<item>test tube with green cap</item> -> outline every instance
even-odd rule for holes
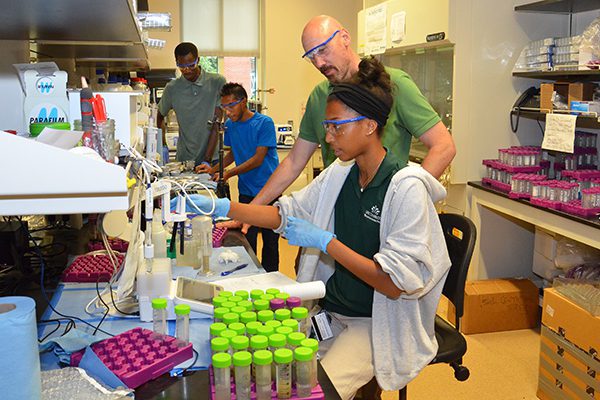
[[[285,348],[287,343],[287,339],[285,335],[280,334],[276,333],[273,333],[273,334],[269,336],[269,348],[271,352],[275,352],[276,350],[281,348]],[[273,364],[272,367],[272,375],[275,376],[275,364]]]
[[[311,387],[315,387],[318,383],[317,378],[317,356],[319,348],[319,342],[315,339],[309,338],[305,339],[301,342],[301,346],[309,348],[313,351],[313,357],[311,363]]]
[[[249,311],[247,311],[240,314],[240,322],[247,324],[248,322],[257,321],[257,315],[255,312]]]
[[[230,343],[231,341],[231,339],[236,336],[237,336],[237,333],[235,331],[228,329],[226,329],[220,332],[220,337],[222,337],[228,339]]]
[[[189,322],[190,306],[186,304],[179,304],[174,307],[174,309],[176,316],[176,338],[181,342],[177,345],[184,346],[189,343]]]
[[[262,300],[266,300],[268,302],[274,298],[274,295],[266,293],[267,294],[262,295],[260,299]]]
[[[260,299],[254,301],[253,306],[255,311],[269,310],[269,301]]]
[[[226,301],[221,304],[222,307],[228,308],[230,309],[236,306],[238,304],[230,301]]]
[[[273,328],[274,329],[275,329],[283,324],[282,323],[281,321],[273,320],[269,320],[264,323],[265,326],[269,326]]]
[[[293,319],[289,319],[282,321],[282,326],[287,326],[291,328],[295,332],[299,331],[299,324],[297,320]]]
[[[292,328],[287,326],[281,326],[277,328],[276,327],[275,332],[278,333],[285,335],[287,337],[289,334],[294,332]]]
[[[239,322],[239,314],[231,312],[224,314],[222,319],[224,323],[228,325],[235,322]]]
[[[275,296],[276,294],[280,293],[280,290],[276,288],[269,288],[265,290],[265,293],[268,294]]]
[[[214,317],[214,321],[217,322],[222,322],[223,316],[231,311],[229,310],[231,309],[224,307],[215,307],[213,311]]]
[[[227,353],[217,353],[212,356],[212,363],[214,376],[215,390],[215,400],[231,400],[231,374],[230,369],[232,360],[230,355]]]
[[[245,299],[242,298],[242,297],[235,295],[228,298],[228,301],[236,303],[236,304]]]
[[[267,350],[268,348],[269,340],[268,342],[268,337],[260,334],[256,334],[250,338],[250,348],[252,353],[253,353],[259,350]],[[255,376],[255,369],[253,365],[252,371],[252,375]]]
[[[274,313],[270,310],[260,310],[262,311],[258,311],[257,316],[258,321],[265,323],[266,321],[273,320],[274,316]]]
[[[239,291],[235,291],[234,295],[239,297],[243,300],[247,300],[249,298],[249,294],[248,291],[244,290],[237,290]]]
[[[229,339],[222,337],[216,337],[212,339],[211,338],[210,344],[211,342],[211,350],[213,354],[213,355],[219,353],[228,353],[230,345],[229,344]]]
[[[216,323],[211,324],[209,328],[210,336],[211,338],[220,337],[222,332],[226,330],[228,326],[224,323],[220,322],[216,322]]]
[[[245,336],[236,336],[231,339],[231,347],[234,352],[243,351],[248,351],[249,345],[249,338]]]
[[[302,398],[309,397],[312,391],[311,378],[311,374],[313,351],[309,348],[300,346],[294,350],[294,354],[296,377],[295,381],[296,385],[296,393],[297,397]]]
[[[264,293],[264,291],[260,289],[253,289],[255,290],[251,290],[250,295],[251,300],[255,301],[256,300],[260,299],[260,298]]]
[[[251,380],[251,376],[252,354],[247,351],[240,351],[233,354],[233,361],[235,377],[235,383],[236,399],[245,400],[250,400]]]
[[[303,333],[299,332],[290,332],[287,337],[288,346],[292,351],[296,348],[301,346],[301,342],[306,339],[306,337]]]
[[[228,325],[228,329],[235,331],[238,335],[245,335],[246,333],[246,327],[244,323],[239,322],[235,322]]]
[[[233,292],[224,290],[220,292],[219,292],[218,296],[228,298],[233,296]]]
[[[251,301],[247,300],[242,300],[236,305],[239,307],[243,307],[247,310],[245,311],[252,311],[253,309],[253,305]]]
[[[287,399],[291,397],[292,383],[292,371],[293,351],[283,348],[275,351],[274,354],[274,360],[276,364],[276,383],[277,399]]]
[[[303,333],[308,337],[310,329],[310,324],[308,316],[308,309],[304,307],[294,307],[291,312],[292,318],[298,321],[299,325],[299,331]]]
[[[166,335],[167,331],[167,300],[163,298],[156,298],[151,301],[153,312],[153,330],[156,336]]]
[[[275,310],[274,315],[275,313],[275,319],[279,321],[284,321],[291,318],[291,311],[287,309],[277,309],[279,310]]]
[[[246,308],[241,306],[235,306],[231,308],[230,311],[239,315],[240,315],[244,312],[246,312]]]
[[[227,298],[221,296],[217,296],[212,299],[212,303],[215,308],[218,307],[222,307],[222,304],[227,301],[228,301]]]
[[[251,321],[253,322],[248,322],[246,325],[246,331],[248,336],[251,336],[256,335],[258,326],[259,327],[262,326],[262,323],[257,321]]]
[[[291,296],[287,293],[283,292],[278,292],[280,293],[275,294],[275,298],[284,300],[285,301]]]
[[[271,352],[267,350],[259,350],[253,353],[253,357],[255,372],[255,376],[256,400],[271,400],[272,374],[273,356]]]
[[[263,335],[267,337],[276,332],[274,330],[273,328],[269,326],[264,325],[262,326],[257,328],[257,334],[259,335]]]

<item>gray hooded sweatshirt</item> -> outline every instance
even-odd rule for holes
[[[396,300],[388,298],[384,294],[374,291],[372,314],[372,341],[375,375],[380,387],[385,390],[398,390],[407,385],[435,356],[438,346],[435,336],[434,327],[435,314],[450,264],[444,237],[434,203],[444,198],[447,192],[438,181],[421,167],[408,166],[397,172],[392,178],[385,196],[381,217],[380,234],[380,248],[374,259],[404,293]],[[334,211],[336,200],[353,163],[336,160],[305,188],[288,196],[281,197],[277,204],[283,223],[275,231],[282,234],[286,226],[287,216],[293,216],[307,220],[323,229],[334,232]],[[334,259],[315,248],[304,248],[301,256],[297,280],[301,282],[320,280],[326,283],[335,270]]]

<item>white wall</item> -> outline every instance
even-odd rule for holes
[[[298,129],[302,114],[301,110],[314,86],[325,78],[313,66],[301,58],[303,51],[301,43],[301,37],[302,29],[309,19],[317,15],[324,14],[334,16],[348,29],[353,39],[353,45],[356,49],[356,28],[357,22],[356,15],[362,7],[362,0],[301,0],[265,0],[264,21],[264,78],[260,85],[265,89],[272,88],[276,90],[275,94],[260,93],[261,98],[268,109],[264,112],[272,117],[275,123],[285,123],[289,120],[293,120],[295,129]]]
[[[16,130],[21,131],[25,129],[24,125],[23,110],[24,94],[21,88],[16,71],[11,64],[18,63],[25,63],[29,62],[29,43],[26,41],[12,41],[2,40],[0,43],[2,50],[2,56],[0,62],[0,129]]]

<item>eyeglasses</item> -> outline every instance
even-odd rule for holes
[[[302,58],[303,58],[309,62],[313,62],[316,56],[322,57],[325,56],[329,53],[329,49],[328,45],[331,40],[336,36],[336,34],[340,32],[340,30],[336,30],[328,39],[314,47],[309,50],[303,54]]]
[[[198,64],[199,62],[199,58],[197,58],[194,62],[185,64],[176,64],[176,66],[180,69],[191,69],[195,68]]]
[[[358,116],[353,118],[341,120],[323,120],[322,124],[326,132],[334,136],[338,136],[343,134],[342,126],[349,123],[356,122],[367,118],[364,116]]]
[[[220,107],[222,109],[231,109],[236,105],[243,101],[244,100],[243,98],[226,104],[220,104],[219,108]]]

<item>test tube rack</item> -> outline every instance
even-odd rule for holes
[[[107,239],[112,250],[123,253],[127,251],[129,242],[118,238]],[[88,241],[88,251],[106,250],[103,241]]]
[[[295,384],[292,388],[292,396],[289,398],[292,400],[298,399],[313,400],[324,400],[325,396],[321,387],[318,383],[312,390],[311,395],[307,397],[297,398]],[[215,400],[215,391],[213,371],[213,367],[210,366],[209,370],[211,389],[211,400]],[[232,375],[231,382],[231,398],[232,400],[236,399],[234,379]],[[273,381],[271,392],[271,399],[278,399],[275,383]],[[251,384],[251,399],[256,399],[255,383],[253,381]]]
[[[63,272],[62,281],[65,282],[108,282],[111,278],[114,272],[114,267],[108,255],[104,254],[96,254],[94,255],[88,254],[77,257],[69,267]],[[118,265],[122,262],[125,256],[122,254],[116,254],[117,261]]]
[[[153,331],[137,327],[108,339],[92,344],[91,348],[108,369],[112,372],[126,385],[130,388],[136,388],[148,381],[154,379],[193,357],[193,349],[191,343],[186,344],[171,336],[163,335],[157,338]],[[84,350],[71,354],[71,366],[78,366],[84,354]]]
[[[223,243],[224,238],[227,232],[227,228],[220,228],[215,226],[213,229],[212,234],[213,248],[221,247]]]

